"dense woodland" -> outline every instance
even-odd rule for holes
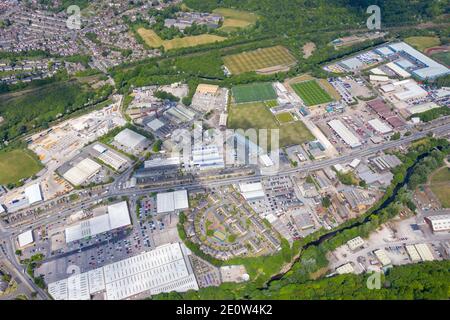
[[[1,125],[0,136],[0,141],[13,139],[31,130],[41,128],[43,129],[48,128],[50,122],[61,118],[83,108],[106,100],[112,92],[113,88],[108,85],[95,90],[84,84],[73,80],[71,81],[63,81],[47,84],[18,93],[13,93],[5,94],[0,96],[0,114],[5,118],[5,123]]]
[[[380,5],[383,23],[387,26],[396,26],[404,24],[412,24],[432,19],[450,10],[448,5],[448,1],[430,0],[413,1],[409,0],[280,0],[276,1],[268,0],[186,0],[185,3],[191,8],[203,11],[211,11],[218,7],[227,7],[256,12],[264,17],[260,25],[263,30],[274,34],[285,33],[290,35],[306,30],[314,30],[335,28],[340,29],[344,27],[365,25],[367,17],[366,10],[369,5]]]

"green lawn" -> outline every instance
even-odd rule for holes
[[[284,112],[276,115],[277,120],[281,123],[287,123],[292,122],[295,120],[290,112]]]
[[[233,32],[238,30],[242,28],[246,28],[250,26],[255,24],[258,19],[257,15],[251,12],[237,10],[233,9],[225,8],[218,8],[212,12],[220,15],[224,17],[223,24],[219,30],[227,32]]]
[[[277,99],[277,95],[271,83],[257,83],[253,84],[236,86],[232,88],[232,92],[234,99],[236,103],[244,103],[260,101],[273,100]]]
[[[405,42],[410,45],[423,52],[427,49],[433,47],[438,46],[440,45],[440,41],[439,37],[427,36],[413,36],[415,37],[410,37],[405,39]]]
[[[253,128],[256,129],[280,129],[280,139],[279,146],[282,147],[300,144],[313,140],[314,138],[303,122],[299,121],[292,122],[279,125],[276,118],[264,104],[265,103],[246,103],[248,104],[232,105],[230,108],[228,123],[228,127],[234,129],[241,129],[245,130]],[[268,140],[270,146],[270,137]]]
[[[31,151],[19,149],[6,152],[0,152],[0,184],[4,184],[15,183],[19,182],[21,179],[30,177],[40,171],[42,167],[40,163],[32,156]]]
[[[296,63],[295,57],[290,53],[288,49],[279,45],[274,47],[262,48],[246,52],[230,55],[223,57],[224,64],[232,74],[239,74],[247,72],[256,71],[268,68],[276,68],[272,71],[277,73],[277,70],[292,66]]]
[[[431,180],[431,187],[430,185],[432,191],[440,201],[443,208],[450,208],[450,168],[446,167],[447,168],[442,168],[437,171],[433,176]]]
[[[277,100],[267,100],[269,101],[265,101],[265,104],[270,108],[272,108],[278,106],[278,104]]]
[[[315,80],[310,80],[312,81],[308,81],[297,83],[291,85],[292,88],[300,98],[304,101],[307,106],[312,106],[327,103],[333,101],[333,100],[330,96]]]
[[[432,58],[437,60],[442,63],[448,66],[450,66],[450,52],[440,52],[435,54],[434,55],[433,53]]]

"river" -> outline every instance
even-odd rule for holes
[[[343,228],[332,231],[321,236],[316,240],[310,242],[304,245],[300,250],[304,250],[312,246],[317,246],[321,244],[325,241],[330,239],[336,235],[344,231],[361,225],[368,222],[372,214],[378,214],[384,209],[390,205],[396,199],[399,192],[404,186],[408,184],[412,174],[413,174],[416,166],[419,162],[430,154],[430,152],[427,152],[420,155],[415,161],[413,165],[408,168],[404,180],[396,185],[391,196],[390,196],[375,210],[371,214],[366,216],[364,220],[358,221],[350,225]],[[281,280],[291,269],[294,265],[300,261],[302,255],[299,255],[293,262],[290,268],[286,271],[284,273],[278,274],[269,279],[261,290],[266,290],[274,280],[275,281]],[[442,149],[438,147],[439,151]]]

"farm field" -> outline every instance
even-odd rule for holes
[[[224,17],[223,25],[218,29],[225,32],[233,32],[239,29],[248,27],[256,23],[258,17],[256,14],[249,12],[232,9],[224,8],[220,8],[213,10],[213,13],[218,14]]]
[[[450,168],[446,167],[440,169],[434,173],[431,180],[430,187],[432,191],[441,203],[443,208],[450,208]]]
[[[12,151],[4,152],[0,152],[0,184],[4,184],[15,183],[19,182],[21,179],[30,177],[40,171],[42,167],[40,163],[26,150],[17,149]]]
[[[438,37],[417,36],[415,37],[410,37],[405,39],[405,42],[419,50],[423,52],[427,49],[433,47],[438,46],[440,45],[440,41]]]
[[[271,83],[256,83],[254,84],[242,85],[233,87],[232,92],[234,99],[236,103],[244,103],[260,101],[274,100],[278,97]]]
[[[276,47],[262,48],[252,51],[226,56],[223,59],[225,65],[232,74],[239,74],[254,71],[258,71],[272,73],[287,69],[296,63],[296,59],[292,55],[285,47],[281,46],[274,46]]]
[[[280,129],[280,147],[285,147],[285,146],[301,144],[314,139],[314,138],[303,122],[299,121],[292,122],[279,125],[276,118],[264,104],[259,102],[260,103],[252,103],[236,105],[232,105],[230,109],[228,121],[228,127],[234,129],[241,129],[246,130],[251,128],[258,129]],[[267,142],[270,146],[270,137]]]
[[[291,84],[292,88],[299,97],[304,101],[307,106],[312,106],[326,103],[332,101],[332,99],[328,93],[314,80],[309,81]]]
[[[163,40],[151,29],[140,28],[136,30],[138,33],[146,43],[149,46],[153,48],[158,48],[163,46],[165,50],[169,50],[196,46],[210,43],[219,42],[226,40],[228,38],[215,35],[207,34],[200,35],[194,36],[189,36],[182,38],[175,38],[171,40]]]
[[[432,58],[435,59],[440,62],[448,66],[450,66],[450,52],[440,52],[432,55]]]

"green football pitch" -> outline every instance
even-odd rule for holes
[[[292,88],[300,98],[304,101],[307,106],[312,106],[327,103],[333,101],[333,100],[330,96],[315,80],[310,80],[312,81],[308,81],[292,84],[291,86]]]
[[[265,101],[270,100],[274,100],[278,97],[271,83],[254,83],[256,84],[243,85],[237,86],[232,88],[232,92],[234,99],[236,103],[243,103]]]

